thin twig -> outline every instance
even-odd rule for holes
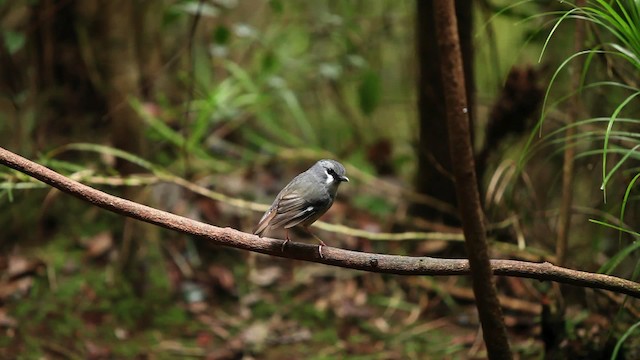
[[[569,111],[569,123],[566,129],[565,135],[566,141],[564,150],[562,174],[562,196],[558,221],[557,225],[556,256],[560,265],[564,265],[567,254],[571,223],[573,196],[574,166],[576,149],[574,145],[575,141],[574,136],[576,132],[576,127],[572,126],[577,120],[579,116],[581,104],[579,94],[575,94],[572,98]],[[585,20],[580,19],[576,19],[574,38],[574,51],[577,52],[581,51],[584,44],[585,36]],[[571,65],[571,69],[570,87],[577,90],[580,86],[581,79],[580,79],[583,66],[579,59],[575,59]],[[577,0],[575,6],[579,8],[585,6],[585,0]]]

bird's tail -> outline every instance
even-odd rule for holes
[[[273,219],[277,212],[273,209],[269,209],[263,216],[257,226],[253,233],[258,236],[262,238],[263,234],[268,228],[272,219]]]

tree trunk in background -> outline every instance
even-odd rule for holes
[[[111,128],[111,139],[113,147],[138,155],[142,155],[142,143],[143,121],[130,104],[131,98],[140,98],[140,75],[135,45],[134,6],[136,3],[129,0],[102,0],[101,5],[104,22],[103,34],[105,43],[103,48],[105,64],[105,96],[108,108],[108,117]],[[135,169],[135,165],[129,162],[118,159],[115,167],[124,175],[132,173]]]
[[[578,121],[581,116],[581,98],[577,94],[571,97],[570,107],[568,111],[569,115],[569,123],[566,129],[565,136],[566,145],[564,149],[564,153],[562,175],[562,197],[559,214],[557,228],[556,255],[558,264],[564,266],[567,255],[570,230],[573,200],[574,164],[576,154],[576,150],[574,137],[576,132],[576,127],[570,126]],[[584,48],[586,27],[586,20],[576,19],[574,35],[574,52],[578,53]],[[577,59],[571,62],[570,81],[570,89],[580,89],[582,79],[581,76],[583,70],[582,59]],[[576,7],[585,7],[585,0],[576,0]]]
[[[104,44],[103,49],[105,65],[105,86],[104,93],[108,106],[108,118],[111,128],[111,142],[114,147],[144,158],[143,140],[144,122],[130,103],[131,99],[141,99],[141,64],[138,55],[143,55],[137,51],[136,36],[145,37],[139,33],[145,18],[143,13],[136,11],[137,7],[142,7],[141,3],[128,0],[100,0],[104,20],[103,37]],[[158,242],[152,241],[158,236],[158,230],[145,224],[127,219],[124,224],[119,263],[122,274],[134,283],[144,284],[148,278],[138,267],[140,263],[135,261],[138,247],[156,247]],[[117,158],[116,168],[123,177],[139,170],[136,164]],[[139,189],[130,187],[125,190],[124,197],[138,202],[142,195]]]
[[[92,70],[83,55],[88,53],[86,47],[92,36],[83,37],[79,34],[90,34],[95,26],[95,16],[86,17],[87,13],[72,1],[63,1],[44,0],[36,2],[31,6],[29,26],[33,31],[29,32],[29,55],[26,59],[35,70],[33,78],[28,88],[29,99],[24,107],[35,106],[35,113],[39,114],[38,121],[32,129],[25,129],[24,136],[18,136],[16,148],[20,148],[25,154],[46,150],[68,143],[70,138],[80,134],[83,142],[91,142],[102,136],[104,123],[94,114],[103,114],[105,110],[105,103],[101,94],[92,79]],[[83,7],[95,8],[95,3],[89,0],[81,2]],[[28,72],[21,67],[23,77],[28,78]]]
[[[137,57],[139,61],[141,92],[143,98],[148,99],[155,99],[158,92],[166,89],[166,74],[168,70],[164,68],[164,60],[162,56],[162,22],[166,4],[162,1],[144,1],[136,5],[135,16],[140,21],[135,21],[134,25],[136,28],[136,45]]]
[[[418,86],[419,129],[418,164],[416,188],[417,192],[430,196],[447,203],[456,206],[456,195],[451,172],[451,161],[447,131],[445,104],[435,28],[433,20],[433,1],[417,1],[416,33],[419,77]],[[456,9],[462,54],[470,119],[473,124],[474,95],[473,91],[474,85],[472,47],[471,41],[472,29],[472,1],[456,1]],[[421,204],[413,204],[412,211],[415,215],[425,218],[443,221],[450,224],[458,224],[459,220],[449,215],[443,214],[427,205]]]

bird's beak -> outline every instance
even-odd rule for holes
[[[349,182],[349,178],[345,176],[340,176],[339,180],[342,182]]]

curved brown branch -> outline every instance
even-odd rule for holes
[[[47,168],[0,147],[0,163],[37,179],[64,192],[107,210],[166,228],[207,239],[223,246],[227,246],[275,256],[314,262],[365,271],[403,275],[466,275],[470,273],[468,261],[461,259],[442,259],[426,257],[414,257],[358,252],[329,247],[323,248],[324,259],[318,257],[317,246],[290,242],[285,252],[281,251],[282,240],[259,237],[229,228],[220,228],[156,209],[108,194],[70,179]],[[509,260],[491,260],[493,274],[554,281],[578,286],[610,290],[640,298],[640,284],[635,282],[607,275],[584,272],[558,267],[548,263],[537,263]]]

